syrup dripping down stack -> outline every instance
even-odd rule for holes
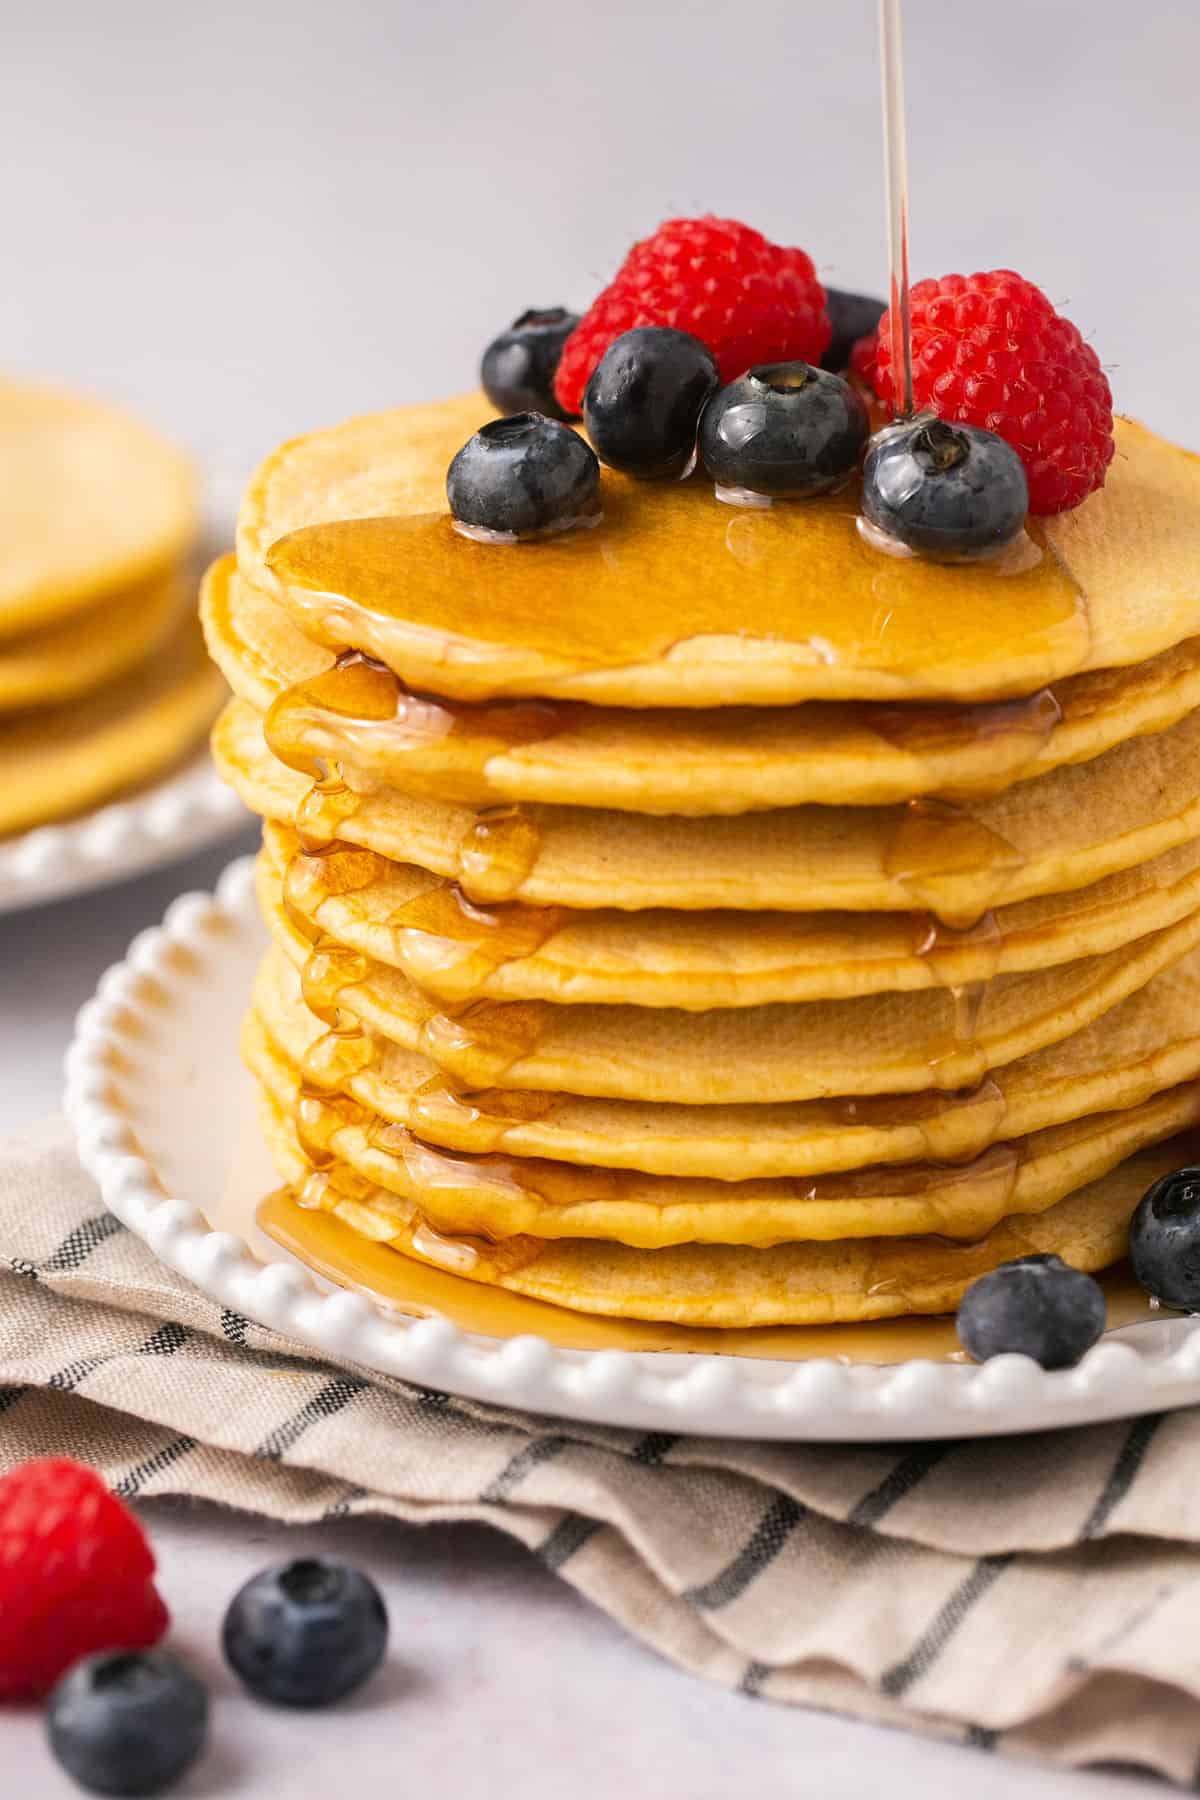
[[[214,734],[222,770],[265,821],[258,890],[273,944],[259,974],[244,1041],[291,1211],[322,1210],[403,1257],[586,1313],[726,1326],[854,1320],[951,1309],[969,1280],[1010,1256],[1046,1249],[1088,1269],[1119,1260],[1131,1211],[1151,1178],[1179,1162],[1200,1106],[1200,463],[1127,422],[1108,488],[1035,535],[1006,569],[939,568],[880,557],[857,539],[854,494],[751,514],[720,506],[702,481],[654,488],[604,473],[600,526],[538,545],[482,547],[454,534],[442,498],[449,457],[488,415],[474,397],[365,419],[283,447],[250,484],[234,557],[210,571],[203,608],[209,645],[237,694]]]

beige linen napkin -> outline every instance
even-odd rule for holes
[[[638,1637],[683,1666],[754,1696],[856,1715],[997,1749],[1069,1762],[1132,1761],[1193,1784],[1200,1768],[1200,1412],[1002,1441],[868,1447],[758,1445],[629,1432],[517,1415],[324,1364],[208,1299],[165,1268],[109,1214],[76,1164],[61,1122],[0,1147],[0,1471],[36,1454],[65,1453],[93,1462],[123,1496],[194,1495],[290,1523],[374,1512],[413,1521],[481,1519],[512,1535]]]

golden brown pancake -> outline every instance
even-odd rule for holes
[[[444,477],[453,453],[489,415],[480,396],[467,397],[358,419],[285,445],[264,463],[247,490],[238,527],[238,568],[254,587],[281,599],[305,635],[335,648],[356,647],[383,661],[411,687],[465,700],[525,694],[617,705],[681,707],[856,699],[990,700],[1027,695],[1068,675],[1143,662],[1200,633],[1200,460],[1129,421],[1117,422],[1117,454],[1104,489],[1076,511],[1037,524],[1027,566],[952,568],[882,557],[857,538],[855,492],[762,512],[724,508],[701,478],[680,484],[639,483],[605,472],[600,527],[532,545],[480,545],[454,534],[445,515]]]
[[[196,529],[195,483],[188,460],[147,426],[111,406],[86,396],[15,380],[0,381],[0,459],[5,473],[0,489],[0,642],[37,629],[121,594],[178,563],[190,544]]]
[[[418,868],[348,846],[320,856],[299,855],[299,841],[291,828],[268,820],[263,827],[264,851],[281,883],[287,876],[289,908],[311,934],[322,934],[402,971],[418,988],[452,1005],[481,998],[704,1009],[720,1007],[845,998],[869,993],[959,987],[1105,953],[1177,923],[1200,907],[1200,840],[1080,890],[1002,906],[972,931],[955,933],[924,914],[815,914],[534,909],[518,905],[474,907],[451,885]]]
[[[189,614],[149,671],[137,669],[82,700],[0,721],[0,760],[6,775],[0,795],[0,835],[24,830],[76,813],[161,774],[199,745],[226,691],[219,675],[206,658],[197,620]]]
[[[951,1311],[971,1281],[1004,1261],[1028,1254],[1058,1254],[1078,1269],[1099,1270],[1120,1259],[1126,1247],[1129,1220],[1147,1186],[1184,1159],[1178,1139],[1133,1157],[1040,1215],[1012,1215],[979,1243],[954,1245],[930,1237],[856,1239],[827,1243],[790,1243],[767,1249],[691,1243],[655,1251],[588,1239],[544,1240],[522,1236],[499,1245],[451,1243],[424,1228],[412,1205],[338,1167],[319,1187],[323,1204],[364,1235],[391,1244],[398,1252],[453,1269],[466,1278],[592,1314],[736,1327],[835,1322]],[[285,1180],[303,1184],[308,1170],[290,1122],[268,1098],[261,1113],[268,1141]]]
[[[410,695],[385,670],[367,666],[332,669],[333,653],[303,637],[281,605],[238,579],[231,556],[209,569],[202,594],[202,614],[210,651],[236,694],[264,714],[286,690],[294,690],[273,727],[298,757],[326,756],[359,764],[403,791],[480,806],[510,802],[556,803],[660,814],[715,815],[804,804],[882,805],[926,795],[953,797],[992,793],[1065,764],[1089,760],[1129,738],[1170,728],[1200,704],[1200,640],[1189,640],[1143,665],[1076,676],[1025,700],[963,707],[812,702],[798,706],[697,709],[617,709],[566,703],[466,706]]]

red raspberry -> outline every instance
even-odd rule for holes
[[[1015,448],[1026,469],[1032,514],[1047,515],[1074,507],[1102,485],[1114,451],[1111,391],[1096,354],[1069,320],[1058,314],[1041,290],[1011,270],[1001,270],[919,281],[911,290],[914,399],[918,407],[996,432]],[[889,313],[880,322],[873,383],[878,396],[895,410]]]
[[[565,344],[555,382],[556,398],[569,415],[579,414],[585,385],[605,351],[618,336],[639,325],[671,326],[699,337],[716,355],[723,383],[733,380],[755,363],[799,359],[817,363],[832,338],[823,290],[808,254],[799,249],[777,247],[744,223],[710,217],[666,221],[653,236],[634,245],[613,281],[596,299]]]
[[[154,1559],[140,1525],[92,1470],[60,1458],[27,1463],[0,1480],[0,1702],[43,1696],[76,1661],[98,1650],[141,1650],[157,1643],[166,1630],[169,1616],[153,1584]]]
[[[877,332],[872,332],[856,340],[851,350],[849,368],[852,376],[869,388],[874,388],[875,363],[877,348]]]

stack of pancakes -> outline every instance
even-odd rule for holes
[[[258,889],[272,937],[244,1037],[268,1136],[296,1207],[325,1209],[400,1255],[583,1312],[724,1326],[843,1321],[949,1310],[975,1276],[1012,1256],[1049,1250],[1088,1270],[1119,1260],[1134,1205],[1200,1119],[1200,461],[1123,422],[1108,486],[1076,512],[1040,524],[1004,565],[948,568],[882,556],[857,537],[855,494],[750,512],[720,506],[705,483],[642,485],[605,471],[598,527],[518,547],[466,542],[445,516],[445,467],[487,412],[473,397],[358,420],[283,447],[255,475],[242,509],[237,552],[210,571],[202,609],[210,648],[237,695],[214,733],[219,766],[266,823]]]
[[[156,775],[198,743],[220,704],[221,684],[204,657],[194,604],[194,575],[187,567],[197,533],[194,484],[187,458],[137,421],[83,396],[18,382],[0,382],[0,752],[0,836],[71,814]]]

